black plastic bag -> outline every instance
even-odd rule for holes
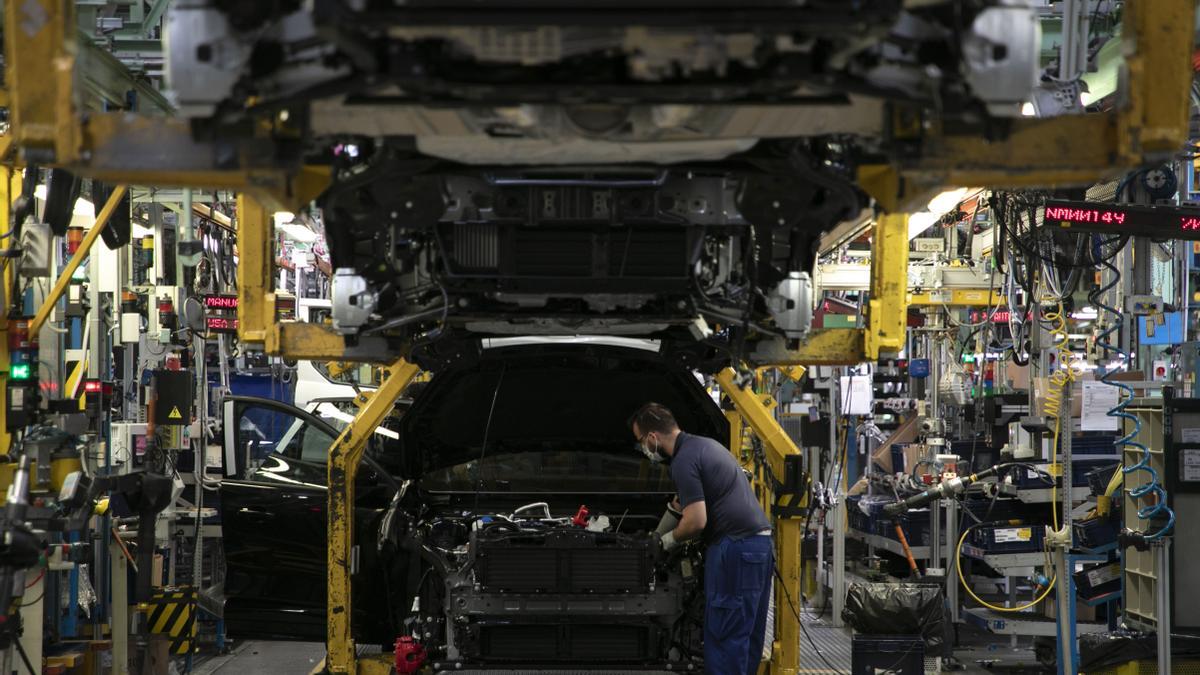
[[[858,633],[877,635],[896,635],[900,634],[921,635],[927,647],[927,654],[936,653],[946,644],[944,625],[945,603],[940,585],[915,584],[864,584],[854,583],[849,586],[841,618]]]
[[[1156,662],[1158,647],[1156,633],[1146,632],[1119,631],[1114,633],[1086,634],[1079,636],[1080,658],[1080,669],[1089,671],[1118,666],[1134,660]],[[1173,659],[1191,659],[1200,658],[1200,637],[1171,633],[1171,650]]]

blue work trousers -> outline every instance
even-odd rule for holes
[[[705,671],[711,675],[752,675],[756,673],[762,654],[774,563],[771,536],[755,535],[736,540],[725,537],[708,547],[705,557],[705,582],[706,604],[704,632]]]

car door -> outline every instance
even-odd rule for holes
[[[226,472],[235,474],[222,481],[219,493],[226,565],[224,616],[227,634],[234,638],[321,640],[325,639],[326,571],[327,455],[339,431],[323,418],[278,401],[248,397],[229,397],[225,402],[224,415]],[[368,457],[356,485],[356,533],[369,532],[377,525],[396,483]],[[356,608],[355,624],[372,625],[368,616],[380,610],[375,603],[365,603]]]

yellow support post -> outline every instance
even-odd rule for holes
[[[354,554],[354,520],[355,478],[359,464],[371,435],[392,410],[396,401],[419,371],[417,366],[401,359],[390,366],[382,383],[330,448],[328,463],[328,484],[327,635],[327,670],[331,673],[357,673],[356,652],[352,627],[352,562],[357,558]]]
[[[22,173],[20,169],[12,166],[4,166],[2,170],[3,174],[3,195],[0,195],[0,234],[7,234],[11,227],[10,221],[12,217],[11,209],[13,200],[22,192]],[[5,390],[11,365],[7,333],[8,323],[6,319],[0,317],[0,390]],[[13,287],[14,265],[5,265],[3,272],[0,276],[0,295],[6,302],[10,300]],[[11,438],[6,429],[6,406],[0,405],[0,455],[8,455]]]
[[[868,306],[867,330],[864,341],[865,360],[877,360],[882,351],[898,352],[905,344],[907,328],[907,299],[908,287],[907,278],[909,254],[908,214],[888,214],[881,217],[875,227],[872,240],[871,275],[871,293]]]
[[[127,192],[127,185],[118,185],[114,189],[91,228],[87,233],[76,251],[67,264],[30,323],[29,330],[30,336],[37,336],[54,307],[70,283],[73,275],[84,259],[88,257],[91,249]]]
[[[770,486],[759,478],[757,488],[771,497],[765,502],[770,508],[768,514],[773,523],[777,565],[781,579],[777,579],[775,594],[775,633],[769,672],[775,675],[793,675],[799,671],[801,630],[797,613],[800,607],[801,579],[799,575],[803,520],[796,514],[807,505],[807,495],[772,495]],[[766,455],[766,462],[775,477],[784,477],[787,458],[801,455],[800,450],[780,426],[771,412],[777,403],[772,396],[763,396],[739,384],[735,370],[728,367],[716,375],[721,390],[732,402],[742,421],[736,424],[731,420],[731,451],[738,452],[741,446],[741,426],[743,422],[762,442]]]
[[[258,201],[249,195],[243,193],[238,195],[236,224],[238,261],[237,276],[239,297],[238,308],[238,338],[243,342],[263,343],[275,323],[274,262],[275,243],[273,215]]]

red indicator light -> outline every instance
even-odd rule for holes
[[[100,393],[102,390],[102,385],[101,381],[97,380],[87,380],[84,384],[84,391],[87,393]]]

